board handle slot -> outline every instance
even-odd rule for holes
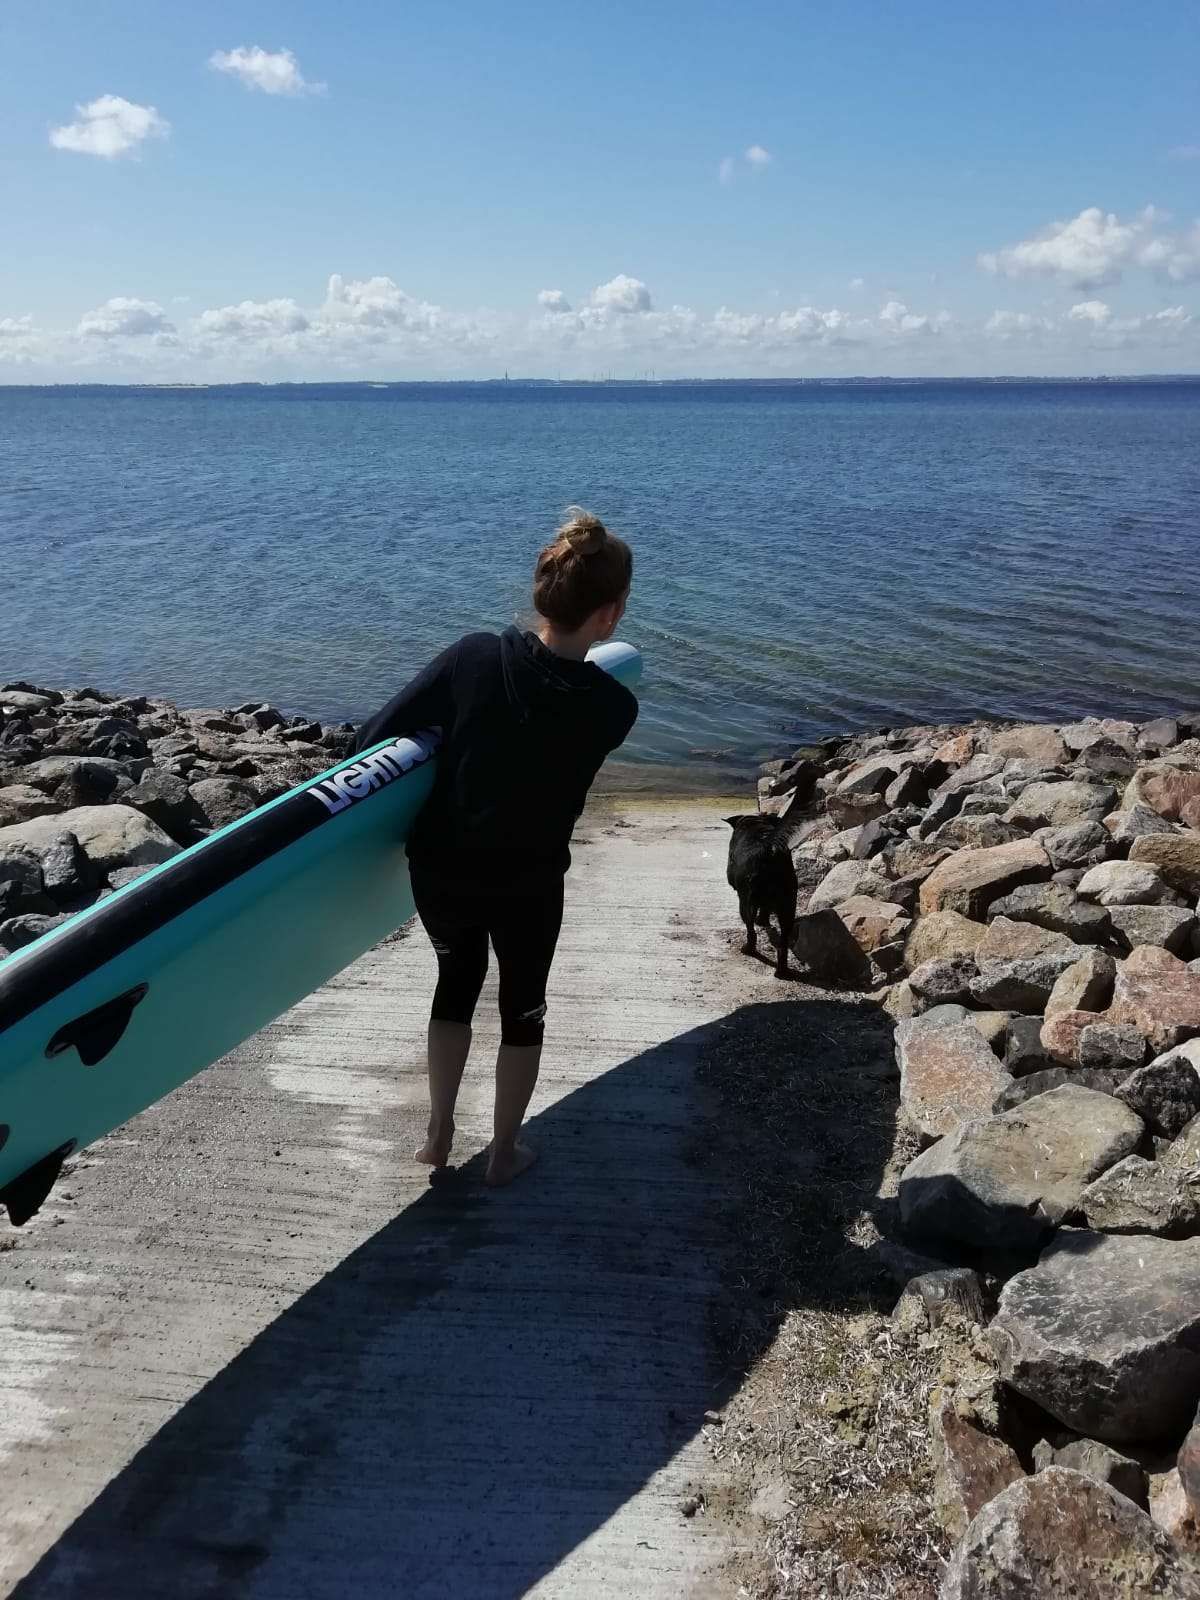
[[[96,1065],[107,1056],[124,1035],[134,1010],[147,994],[149,985],[142,983],[65,1024],[57,1030],[46,1046],[45,1055],[51,1060],[74,1046],[85,1066]]]
[[[22,1226],[38,1211],[57,1179],[67,1158],[76,1149],[76,1141],[71,1139],[33,1165],[0,1190],[0,1202],[7,1208],[12,1226]]]

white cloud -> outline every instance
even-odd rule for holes
[[[77,331],[80,336],[108,339],[117,338],[138,338],[153,335],[174,335],[174,325],[168,321],[161,305],[156,302],[124,297],[114,297],[81,318]]]
[[[303,332],[310,326],[309,318],[293,298],[279,298],[263,302],[245,301],[235,305],[207,310],[197,319],[197,330],[203,334],[259,338]]]
[[[1007,310],[995,310],[984,326],[983,332],[990,338],[1007,339],[1030,336],[1050,329],[1052,325],[1048,319],[1038,315]]]
[[[865,279],[860,276],[850,280],[848,286],[851,290],[856,291],[861,290],[864,286]]]
[[[52,146],[59,149],[111,159],[135,151],[147,138],[168,136],[171,127],[154,107],[136,104],[119,96],[108,94],[76,107],[78,121],[50,129],[49,141]]]
[[[736,168],[736,160],[731,156],[726,156],[719,162],[717,170],[718,181],[723,184],[727,184],[733,181]]]
[[[339,274],[333,274],[328,281],[326,298],[320,314],[326,322],[345,323],[360,327],[427,327],[438,320],[439,308],[416,300],[403,291],[390,277],[377,276],[364,280],[346,280]]]
[[[30,335],[34,332],[32,316],[27,314],[19,318],[10,317],[0,318],[0,340],[24,338]]]
[[[652,311],[651,293],[643,282],[625,274],[619,274],[608,282],[597,287],[592,293],[591,305],[601,311],[629,314]]]
[[[556,314],[564,314],[571,311],[570,303],[562,290],[558,289],[544,289],[538,292],[537,301],[545,311]]]
[[[1072,320],[1090,323],[1095,326],[1102,326],[1112,320],[1112,312],[1110,306],[1103,301],[1092,299],[1072,306],[1068,314]]]
[[[272,95],[297,96],[305,94],[324,94],[327,86],[323,83],[305,80],[293,51],[285,48],[270,53],[259,46],[241,46],[228,51],[216,51],[209,59],[209,66],[215,70],[237,78],[246,88]]]
[[[772,158],[769,152],[759,144],[753,144],[744,152],[744,158],[747,164],[753,169],[761,170],[770,164]]]
[[[762,172],[772,161],[772,155],[761,145],[753,144],[744,151],[741,157],[725,156],[719,163],[717,169],[718,182],[726,186],[734,181],[743,166],[753,172]]]
[[[1077,289],[1093,289],[1118,282],[1126,266],[1141,266],[1177,282],[1200,276],[1200,222],[1183,235],[1155,231],[1164,218],[1150,206],[1128,221],[1091,206],[1069,221],[1057,221],[1030,238],[998,251],[979,254],[978,263],[985,271],[1015,279],[1040,276],[1054,278]]]

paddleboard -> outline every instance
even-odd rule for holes
[[[433,730],[380,744],[228,825],[0,962],[0,1199],[18,1226],[37,1211],[69,1155],[128,1120],[264,1027],[405,922],[414,911],[404,849],[407,834],[433,786],[439,733]],[[641,677],[641,655],[631,646],[615,642],[595,647],[589,658],[632,689]]]

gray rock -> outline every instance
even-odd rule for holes
[[[809,902],[809,912],[815,912],[832,908],[855,896],[863,896],[879,900],[888,900],[889,880],[869,863],[856,860],[844,860],[833,866],[814,891]]]
[[[1029,1250],[1076,1208],[1085,1185],[1138,1146],[1145,1134],[1140,1117],[1108,1095],[1068,1085],[1037,1096],[1015,1110],[965,1124],[917,1157],[905,1170],[899,1183],[899,1209],[906,1235],[916,1241],[965,1246],[969,1249]]]
[[[1125,1158],[1084,1188],[1080,1203],[1089,1228],[1101,1232],[1121,1234],[1144,1234],[1181,1240],[1200,1232],[1200,1174],[1193,1177],[1183,1169],[1167,1167],[1135,1154]]]
[[[1188,1170],[1200,1170],[1200,1115],[1189,1121],[1159,1158],[1162,1165],[1166,1168]]]
[[[946,1571],[939,1600],[1143,1600],[1152,1594],[1168,1600],[1200,1600],[1200,1579],[1173,1541],[1132,1501],[1109,1486],[1065,1467],[1055,1466],[1011,1484],[983,1507],[971,1522]]]
[[[1130,850],[1130,862],[1149,866],[1158,872],[1170,887],[1194,903],[1200,892],[1200,832],[1188,830],[1180,833],[1147,835],[1134,840]]]
[[[1081,775],[1088,774],[1099,778],[1116,779],[1128,778],[1136,772],[1138,765],[1138,758],[1121,745],[1111,740],[1103,739],[1094,742],[1077,755],[1072,765],[1072,772]]]
[[[905,953],[906,962],[911,970],[929,960],[972,955],[987,932],[985,924],[970,920],[953,911],[932,913],[919,919],[908,936]]]
[[[52,756],[43,758],[28,765],[25,770],[26,781],[31,785],[48,792],[56,791],[63,782],[72,781],[82,784],[95,798],[103,800],[114,793],[120,780],[128,777],[128,771],[121,761],[104,757],[90,756]]]
[[[1011,1017],[1007,1026],[1004,1054],[1004,1063],[1008,1071],[1015,1077],[1020,1077],[1050,1068],[1051,1061],[1040,1040],[1043,1018],[1039,1015],[1017,1015]]]
[[[1156,868],[1134,861],[1111,860],[1091,868],[1080,882],[1078,892],[1082,898],[1095,900],[1104,906],[1155,905],[1178,903],[1177,899]]]
[[[971,998],[971,983],[976,974],[975,962],[969,955],[925,961],[911,972],[908,980],[912,991],[924,1009],[947,1004],[961,1004]]]
[[[0,830],[0,915],[13,915],[26,911],[46,910],[50,908],[42,904],[45,894],[40,852],[20,840],[4,838],[6,830]]]
[[[1181,736],[1179,723],[1172,717],[1159,717],[1142,725],[1137,737],[1136,747],[1140,753],[1157,754],[1178,743]]]
[[[1105,1009],[1111,1000],[1116,974],[1116,961],[1107,951],[1091,948],[1077,961],[1065,969],[1055,983],[1045,1006],[1045,1015],[1053,1015],[1063,1011],[1078,1010],[1099,1012]]]
[[[896,1029],[896,1051],[900,1074],[900,1103],[907,1120],[925,1137],[935,1139],[954,1131],[969,1119],[989,1114],[995,1097],[1011,1081],[985,1039],[969,1021],[931,1025],[922,1017],[899,1024]]]
[[[40,712],[48,710],[52,703],[48,696],[35,692],[13,688],[0,690],[0,711],[9,712]]]
[[[1029,784],[1005,815],[1006,819],[1023,828],[1058,827],[1082,821],[1099,821],[1117,806],[1117,791],[1108,784],[1083,779]]]
[[[1131,950],[1140,945],[1158,946],[1176,955],[1186,951],[1197,925],[1195,915],[1187,909],[1170,906],[1139,906],[1110,906],[1109,913],[1115,933],[1124,947]]]
[[[936,867],[952,853],[948,848],[932,845],[927,842],[905,839],[888,846],[884,853],[885,868],[898,878],[917,879],[921,884]]]
[[[1059,730],[1064,742],[1069,750],[1077,754],[1102,741],[1108,741],[1128,752],[1134,751],[1138,734],[1137,725],[1131,722],[1107,718],[1087,717],[1076,723],[1065,725]]]
[[[184,779],[159,768],[151,768],[128,794],[126,802],[147,816],[169,835],[181,843],[190,843],[195,839],[205,820]]]
[[[794,927],[791,948],[799,964],[809,972],[814,981],[853,987],[867,987],[871,981],[870,962],[831,906],[797,917]]]
[[[1106,828],[1098,821],[1084,821],[1039,829],[1034,836],[1037,843],[1045,850],[1056,869],[1080,867],[1089,867],[1107,858],[1112,849],[1112,839]]]
[[[1200,1073],[1181,1050],[1164,1054],[1130,1074],[1115,1091],[1116,1097],[1140,1115],[1154,1134],[1173,1140],[1192,1118],[1200,1113]]]
[[[982,1280],[973,1269],[962,1267],[926,1270],[915,1275],[907,1281],[899,1302],[916,1299],[920,1302],[927,1326],[936,1327],[952,1317],[959,1316],[982,1325],[986,1316]],[[901,1309],[898,1305],[893,1315]]]
[[[0,825],[5,825],[55,813],[59,808],[56,802],[43,791],[30,785],[21,783],[0,787]]]
[[[1023,839],[1024,831],[996,815],[984,814],[965,815],[961,810],[958,815],[939,825],[930,836],[930,842],[952,848],[988,848]]]
[[[190,785],[190,795],[201,816],[204,824],[213,829],[224,827],[253,811],[259,804],[258,797],[248,785],[240,781],[226,778],[207,778]]]
[[[123,888],[136,881],[153,869],[148,865],[113,869],[108,875],[108,882],[111,889],[115,891]]]
[[[1072,946],[1065,950],[1048,950],[1039,955],[1022,959],[1004,960],[979,960],[978,974],[970,983],[970,996],[980,1005],[1026,1013],[1044,1009],[1059,978],[1080,956],[1082,947]]]
[[[1107,1486],[1145,1510],[1148,1506],[1148,1483],[1146,1470],[1139,1462],[1096,1440],[1081,1438],[1055,1447],[1044,1441],[1034,1451],[1034,1466],[1039,1470],[1056,1465],[1081,1473],[1093,1481]]]
[[[69,919],[66,914],[45,915],[23,914],[0,922],[0,949],[9,952],[14,952],[27,946]]]
[[[933,1479],[933,1507],[938,1520],[953,1539],[961,1538],[972,1518],[1003,1489],[1026,1475],[1014,1450],[1002,1440],[989,1435],[973,1421],[960,1415],[949,1392],[939,1388],[932,1393],[929,1413]]]
[[[1012,1278],[1002,1292],[999,1311],[988,1332],[1006,1382],[1074,1431],[1117,1445],[1176,1435],[1200,1399],[1200,1239],[1175,1240],[1064,1229],[1047,1246],[1036,1265]]]
[[[990,753],[1003,756],[1007,759],[1023,758],[1034,763],[1041,768],[1050,768],[1062,765],[1067,759],[1067,747],[1055,727],[1047,725],[1027,724],[1004,730],[992,730],[987,735],[987,748]]]
[[[939,864],[926,879],[920,890],[920,910],[924,914],[945,910],[955,910],[972,920],[983,921],[992,902],[1027,882],[1041,881],[1049,877],[1051,870],[1049,858],[1043,850],[1031,841],[1023,840],[986,849],[958,851]]]
[[[1011,921],[1024,922],[1061,934],[1080,944],[1100,944],[1110,936],[1112,920],[1105,909],[1082,900],[1066,884],[1051,882],[1027,884],[993,902],[988,913],[989,917],[1002,916]]]
[[[64,831],[46,842],[40,849],[40,855],[45,891],[58,904],[67,905],[80,899],[98,886],[98,874],[83,851],[75,834]]]
[[[1000,1114],[1013,1109],[1038,1095],[1066,1086],[1088,1089],[1111,1095],[1124,1075],[1121,1070],[1102,1070],[1048,1066],[1017,1078],[998,1094],[992,1108],[994,1114]]]
[[[67,831],[74,835],[92,865],[103,875],[116,867],[156,864],[176,854],[179,847],[147,817],[123,804],[76,808],[55,816],[38,818],[0,830],[0,854],[9,842],[26,845],[38,854]]]
[[[1081,1068],[1101,1071],[1116,1070],[1126,1074],[1144,1064],[1147,1048],[1146,1040],[1138,1029],[1129,1024],[1118,1024],[1099,1021],[1092,1025],[1084,1027],[1079,1033],[1077,1059]]]
[[[1131,846],[1140,837],[1174,834],[1174,826],[1150,807],[1140,803],[1136,803],[1126,809],[1112,813],[1104,819],[1105,828],[1109,831],[1114,844]]]

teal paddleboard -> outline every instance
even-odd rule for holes
[[[0,1199],[17,1225],[36,1212],[68,1155],[128,1120],[265,1026],[406,921],[414,911],[404,851],[408,831],[433,787],[438,737],[434,730],[376,746],[209,836],[0,962]],[[590,658],[632,689],[640,679],[641,655],[627,644],[597,646]]]

